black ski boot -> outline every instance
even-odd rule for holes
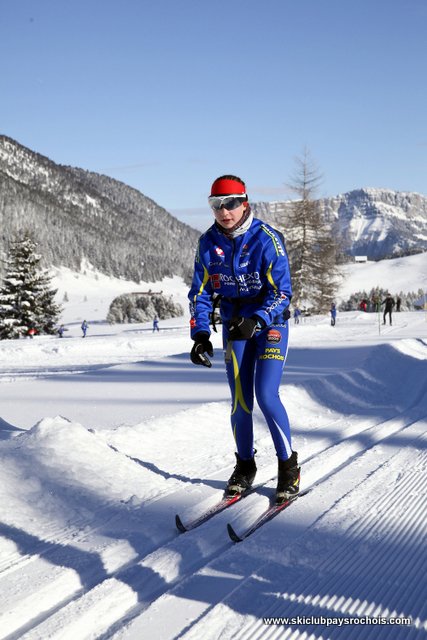
[[[281,503],[299,494],[300,474],[300,467],[297,466],[297,452],[294,451],[289,459],[284,461],[279,459],[278,462],[278,482],[276,492],[276,503]]]
[[[233,497],[244,492],[250,488],[255,477],[257,469],[254,457],[248,460],[243,460],[237,453],[235,454],[237,463],[234,469],[233,473],[228,481],[225,493],[225,497]]]

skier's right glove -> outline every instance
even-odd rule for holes
[[[205,354],[206,353],[211,357],[213,357],[213,347],[211,342],[209,339],[209,334],[205,332],[197,332],[194,337],[194,344],[190,355],[192,363],[196,365],[202,365],[207,367],[211,367],[212,365],[209,359]]]

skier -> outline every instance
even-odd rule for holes
[[[332,303],[331,306],[330,310],[331,320],[331,326],[335,326],[337,312],[335,303]]]
[[[64,338],[63,337],[65,329],[64,325],[60,325],[60,327],[58,329],[58,334],[60,338]]]
[[[385,298],[381,303],[381,305],[385,305],[384,310],[383,319],[383,323],[385,326],[386,322],[386,316],[388,313],[389,317],[389,322],[391,326],[392,324],[392,311],[395,304],[394,298],[389,294],[391,293],[387,293]]]
[[[301,314],[301,310],[296,306],[294,310],[294,322],[295,324],[299,324],[300,321],[299,318]]]
[[[298,494],[300,477],[296,451],[292,451],[289,421],[278,392],[287,353],[289,308],[292,293],[288,259],[282,235],[268,225],[253,217],[243,181],[236,176],[224,175],[214,181],[208,201],[215,217],[215,223],[200,237],[197,251],[192,285],[189,293],[191,320],[191,336],[194,342],[190,357],[194,364],[210,367],[213,348],[210,339],[209,315],[214,313],[212,295],[221,302],[220,310],[223,329],[223,344],[226,351],[226,370],[232,398],[231,425],[237,448],[235,468],[227,484],[225,495],[231,497],[244,492],[252,485],[257,469],[254,456],[253,439],[253,407],[254,385],[257,400],[269,427],[278,459],[278,480],[275,499],[280,502]]]
[[[153,334],[155,331],[159,331],[159,320],[157,316],[155,316],[153,320]]]
[[[85,339],[88,328],[88,324],[86,320],[85,319],[82,323],[81,328],[83,335],[82,337]]]
[[[368,311],[367,310],[367,303],[366,299],[362,299],[362,300],[359,305],[359,309],[364,312]]]

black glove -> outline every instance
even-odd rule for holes
[[[213,347],[211,342],[209,339],[209,334],[204,332],[200,332],[195,334],[194,339],[194,344],[190,355],[192,363],[196,365],[202,365],[207,367],[211,367],[212,365],[209,359],[205,354],[206,353],[211,357],[213,357]]]
[[[253,318],[248,318],[238,317],[231,320],[229,324],[229,340],[247,340],[253,337],[257,328],[260,324],[257,319]]]

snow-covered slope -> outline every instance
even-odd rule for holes
[[[89,260],[102,273],[130,279],[160,279],[174,274],[190,278],[194,249],[199,233],[171,216],[165,209],[137,190],[107,176],[60,165],[5,136],[0,135],[0,225],[2,232],[0,239],[0,256],[7,251],[7,245],[16,236],[29,231],[33,236],[43,257],[45,266],[64,266],[78,270],[83,262]]]
[[[150,324],[109,326],[90,315],[107,293],[107,283],[98,281],[99,293],[84,288],[92,275],[77,278],[81,307],[67,280],[71,320],[66,338],[45,337],[0,342],[0,638],[11,640],[168,639],[345,638],[424,638],[427,631],[426,526],[427,462],[427,325],[425,312],[395,314],[393,327],[378,325],[376,314],[340,313],[334,328],[327,317],[313,317],[291,328],[291,343],[281,393],[291,419],[294,445],[302,464],[302,488],[312,490],[242,544],[233,545],[226,534],[228,520],[239,533],[263,511],[274,489],[276,465],[271,439],[259,410],[254,411],[259,482],[267,483],[242,501],[196,530],[180,535],[173,524],[176,511],[186,521],[217,501],[234,464],[228,393],[219,335],[214,335],[215,356],[212,370],[194,367],[189,360],[187,317],[161,324],[161,332],[153,335]],[[88,337],[82,340],[77,319],[84,314],[90,324]],[[175,281],[175,296],[184,296],[185,286]],[[124,283],[110,281],[111,292]]]
[[[182,278],[177,276],[166,278],[159,282],[134,282],[123,279],[109,277],[93,268],[90,264],[85,263],[81,272],[75,272],[65,267],[51,269],[52,279],[52,287],[58,290],[56,299],[63,307],[61,318],[61,323],[81,323],[85,318],[93,322],[102,321],[106,319],[110,305],[114,298],[125,293],[138,292],[146,292],[150,290],[157,293],[161,292],[167,296],[171,296],[187,310],[188,304],[187,296],[188,288]]]
[[[368,292],[376,286],[390,291],[394,296],[401,292],[407,293],[422,290],[427,292],[427,252],[414,255],[375,262],[367,262],[342,265],[340,269],[342,277],[338,292],[338,298],[345,301],[351,295],[363,289]]]
[[[51,269],[54,275],[53,286],[58,289],[57,301],[63,304],[64,310],[60,320],[64,323],[79,324],[86,318],[96,322],[105,320],[110,303],[115,297],[124,293],[140,291],[162,291],[166,295],[172,295],[175,301],[181,304],[187,316],[188,302],[187,298],[188,288],[180,277],[166,278],[160,282],[138,283],[106,276],[93,269],[89,264],[85,264],[83,271],[78,274],[64,267]],[[406,293],[416,292],[420,289],[427,290],[427,252],[416,255],[374,262],[346,264],[340,267],[342,279],[336,296],[338,301],[347,300],[350,295],[364,289],[369,292],[371,288],[376,287],[389,290],[394,295],[402,291]],[[64,303],[64,297],[69,300]]]

